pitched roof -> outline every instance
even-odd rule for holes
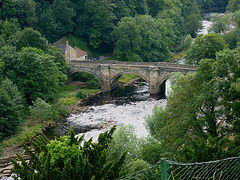
[[[61,51],[64,55],[65,53],[67,48],[67,44],[62,44],[61,40],[62,42],[62,39],[60,39],[60,40],[52,44],[51,45],[61,49]]]
[[[87,54],[88,53],[84,51],[76,47],[75,46],[76,54],[77,59],[79,57]]]
[[[62,40],[61,38],[60,40],[52,44],[51,45],[61,49],[61,51],[64,55],[65,53],[68,45],[68,41],[67,40],[65,45],[64,43],[63,45]],[[87,54],[88,53],[76,47],[76,44],[75,46],[76,54],[76,58],[80,57]]]

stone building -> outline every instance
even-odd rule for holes
[[[62,44],[61,41],[61,40],[58,41],[52,44],[51,45],[61,49],[62,52],[65,57],[67,63],[70,63],[71,60],[76,60],[83,61],[88,60],[88,56],[87,52],[84,51],[76,47],[76,44],[74,48],[70,46],[68,41],[66,41],[66,44]]]

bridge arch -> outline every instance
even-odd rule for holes
[[[94,73],[94,72],[83,69],[79,69],[79,70],[72,71],[70,72],[70,76],[72,76],[77,73],[81,72],[85,72],[91,74],[98,79],[99,83],[101,83],[101,77],[100,77]]]
[[[114,75],[110,80],[110,84],[111,88],[114,88],[118,86],[118,82],[120,78],[123,74],[128,74],[126,73],[133,74],[137,75],[149,84],[149,80],[144,76],[138,73],[130,71],[123,71],[121,72],[120,72]]]

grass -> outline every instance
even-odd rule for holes
[[[4,139],[1,143],[0,146],[0,157],[5,154],[3,152],[4,148],[8,147],[12,147],[17,146],[21,143],[25,142],[27,136],[25,135],[27,134],[31,137],[37,136],[36,135],[41,133],[43,128],[49,123],[53,123],[53,121],[52,120],[39,122],[37,121],[35,121],[25,120],[19,128],[17,132],[13,135]]]
[[[131,80],[132,80],[138,77],[138,75],[129,73],[125,73],[127,74],[123,74],[119,80],[120,83],[124,83],[125,84]]]

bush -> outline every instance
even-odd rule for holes
[[[150,167],[150,164],[147,162],[141,159],[136,159],[138,160],[132,161],[132,162],[128,164],[128,170],[127,174],[131,174],[142,170],[147,168]]]
[[[87,97],[87,93],[82,90],[79,90],[76,95],[76,97],[80,99],[85,98]]]
[[[53,113],[53,109],[51,105],[47,103],[43,100],[41,98],[37,98],[36,101],[33,102],[33,106],[31,106],[29,107],[30,113],[30,119],[35,120],[39,120],[44,121],[48,120],[53,119],[54,115]]]
[[[46,180],[55,179],[63,180],[61,179],[75,180],[79,179],[83,180],[98,179],[114,179],[119,177],[119,174],[125,158],[126,156],[126,151],[118,160],[114,160],[107,164],[107,155],[108,145],[111,141],[113,133],[115,129],[115,125],[111,130],[104,133],[100,134],[97,143],[93,143],[91,138],[89,141],[82,142],[84,140],[83,136],[79,138],[76,138],[73,128],[71,130],[68,135],[59,138],[51,141],[43,134],[33,140],[29,138],[28,140],[33,148],[35,150],[31,150],[26,144],[22,144],[24,148],[26,153],[30,156],[30,161],[26,162],[23,157],[17,154],[18,158],[22,161],[20,165],[16,160],[10,159],[14,165],[13,171],[18,175],[14,178],[29,179],[34,179],[38,180],[42,179]],[[83,143],[83,146],[79,145]]]

